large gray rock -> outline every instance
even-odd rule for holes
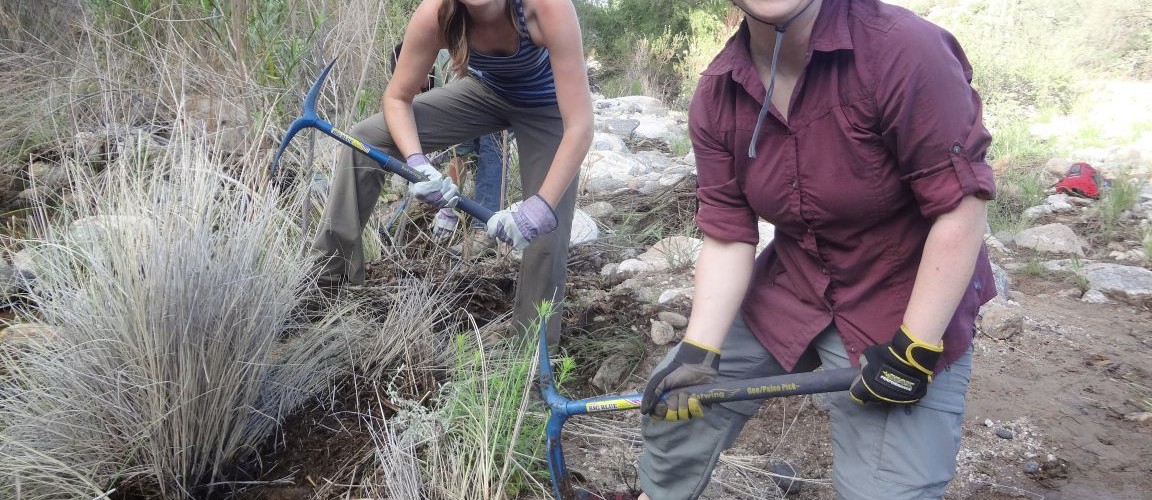
[[[1053,223],[1026,229],[1017,234],[1014,238],[1014,242],[1018,247],[1029,248],[1044,253],[1062,254],[1066,255],[1070,254],[1083,257],[1085,244],[1070,227],[1059,223]]]
[[[1083,270],[1091,289],[1099,291],[1118,300],[1138,305],[1152,298],[1152,271],[1141,267],[1127,266],[1108,263],[1092,263],[1084,266]]]

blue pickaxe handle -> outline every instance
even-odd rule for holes
[[[323,70],[306,95],[303,114],[291,123],[274,158],[271,169],[274,176],[279,164],[281,156],[291,141],[298,132],[306,128],[314,128],[328,135],[377,161],[384,170],[398,175],[411,182],[418,182],[428,180],[426,176],[399,160],[386,154],[380,150],[336,128],[329,122],[319,117],[316,110],[316,102],[322,86],[335,62],[333,59]],[[493,216],[494,212],[469,199],[460,196],[456,207],[478,220],[486,222]]]

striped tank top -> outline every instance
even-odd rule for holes
[[[521,34],[516,53],[509,56],[499,56],[487,55],[469,48],[469,70],[471,74],[494,90],[499,95],[514,105],[522,107],[539,107],[557,104],[555,85],[547,48],[534,45],[529,34],[524,12],[524,8],[521,0],[514,0]]]

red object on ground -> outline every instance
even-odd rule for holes
[[[1100,195],[1100,188],[1103,184],[1103,180],[1098,170],[1087,163],[1078,162],[1071,165],[1063,178],[1054,186],[1057,193],[1064,193],[1087,198],[1098,199]]]

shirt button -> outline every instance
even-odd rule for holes
[[[827,268],[821,268],[821,272],[826,275],[828,274],[828,272]]]
[[[853,346],[848,348],[848,351],[854,353],[857,351],[857,348]]]
[[[958,154],[961,153],[962,149],[960,145],[953,145],[950,152]]]
[[[797,189],[798,187],[798,182],[794,181],[792,181],[790,185],[792,189]]]

